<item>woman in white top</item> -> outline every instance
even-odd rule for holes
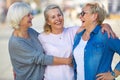
[[[58,7],[60,6],[54,5],[51,5],[47,6],[47,7],[44,12],[45,20],[46,21],[44,27],[44,32],[40,34],[38,38],[39,38],[40,42],[41,42],[46,54],[48,55],[52,55],[60,57],[64,57],[67,58],[71,56],[73,43],[75,34],[79,27],[75,26],[77,27],[72,27],[64,28],[64,19],[63,14],[60,8]],[[52,66],[47,66],[45,72],[44,76],[44,80],[74,80],[74,72],[72,67],[68,65],[62,65],[56,66],[50,65]],[[110,31],[111,31],[109,27],[107,25],[107,30]]]

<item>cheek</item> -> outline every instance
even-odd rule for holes
[[[63,24],[64,22],[64,17],[61,17],[60,19]]]
[[[61,20],[65,21],[64,20],[64,17],[62,16],[61,15]]]
[[[46,23],[49,25],[51,25],[52,20],[50,19],[48,19],[47,21],[46,19]]]

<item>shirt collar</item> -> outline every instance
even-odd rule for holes
[[[93,33],[97,34],[101,28],[100,24],[99,26],[98,24],[92,32]]]

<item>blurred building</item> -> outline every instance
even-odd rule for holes
[[[119,14],[120,12],[120,7],[119,3],[120,5],[120,0],[109,0],[109,12],[115,14]]]

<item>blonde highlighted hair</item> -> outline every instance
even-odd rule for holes
[[[88,3],[84,6],[89,6],[90,8],[90,10],[91,14],[96,13],[98,14],[98,16],[97,20],[98,24],[102,24],[102,23],[106,17],[107,14],[104,8],[103,6],[102,8],[103,4],[101,7],[99,3],[95,2],[93,3]]]

